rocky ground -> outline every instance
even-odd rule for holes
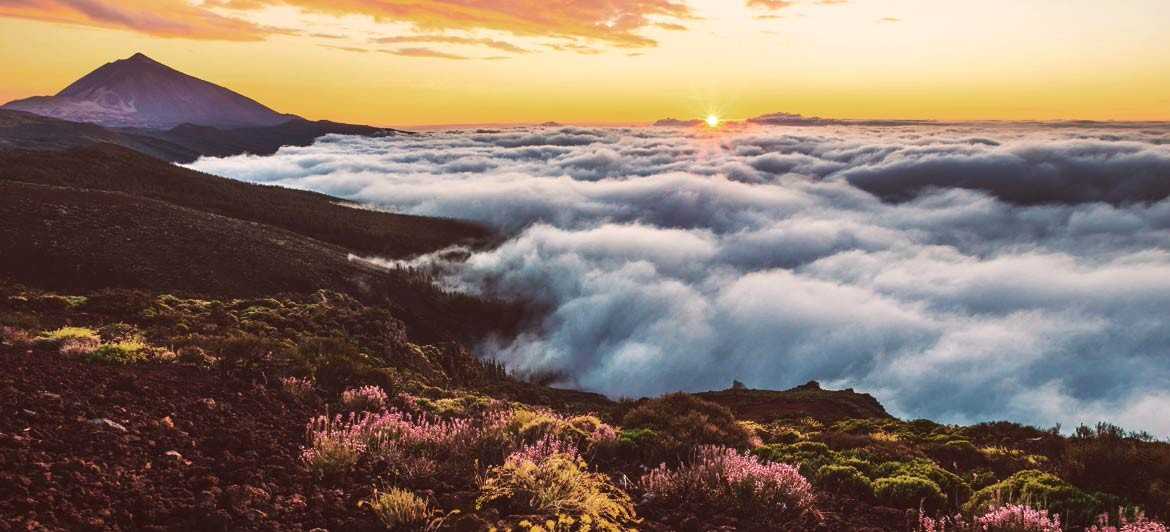
[[[316,484],[299,460],[304,424],[314,410],[292,398],[233,379],[220,378],[216,372],[180,365],[111,366],[64,359],[54,354],[8,350],[0,354],[0,446],[0,530],[64,529],[69,530],[139,529],[260,530],[308,530],[316,527],[353,529],[363,524],[355,520],[356,496]]]

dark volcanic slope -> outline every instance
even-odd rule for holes
[[[726,406],[739,418],[757,421],[769,421],[779,419],[798,419],[808,417],[830,422],[846,419],[892,418],[872,395],[846,390],[841,391],[823,390],[815,381],[784,391],[741,389],[732,389],[694,394],[700,398]]]
[[[406,272],[384,271],[347,259],[349,253],[401,256],[443,248],[456,242],[484,242],[491,234],[478,226],[457,221],[367,211],[337,205],[334,198],[314,193],[244,183],[190,171],[117,146],[101,145],[59,152],[0,150],[0,278],[37,287],[76,293],[105,288],[125,288],[199,296],[236,297],[304,293],[327,289],[348,293],[368,303],[384,306],[405,323],[412,337],[423,343],[455,339],[473,341],[488,332],[506,330],[518,321],[517,308],[441,292],[426,279]]]
[[[406,133],[396,130],[324,121],[309,121],[297,118],[276,126],[224,129],[186,124],[167,130],[133,129],[113,129],[90,123],[68,121],[21,111],[0,109],[0,149],[7,148],[50,150],[91,145],[102,142],[116,144],[171,162],[188,163],[202,156],[226,156],[242,154],[268,155],[274,153],[282,146],[310,146],[317,138],[329,134],[360,135],[389,135]]]
[[[0,246],[3,250],[0,272],[47,288],[75,292],[110,286],[239,295],[291,292],[310,292],[322,287],[357,287],[359,283],[370,282],[377,272],[365,271],[347,261],[344,250],[271,227],[255,224],[126,194],[0,181]]]
[[[192,161],[202,155],[197,151],[158,137],[115,130],[91,123],[73,122],[37,115],[29,112],[0,109],[0,149],[20,149],[55,150],[104,143],[118,144],[160,159],[179,162]]]
[[[151,158],[122,147],[107,144],[52,152],[29,150],[0,151],[0,180],[121,192],[244,220],[267,224],[347,248],[359,254],[402,257],[440,249],[456,243],[473,244],[489,241],[492,233],[478,225],[454,220],[377,212],[338,205],[336,198],[317,193],[242,182],[193,171]]]
[[[7,103],[4,108],[70,120],[96,123],[112,127],[139,127],[157,129],[168,129],[185,123],[221,127],[255,127],[281,124],[297,117],[279,113],[251,99],[218,85],[187,75],[140,54],[105,64],[72,84],[54,96],[39,96]]]

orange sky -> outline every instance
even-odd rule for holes
[[[1163,0],[981,0],[527,0],[0,0],[0,101],[53,93],[100,64],[141,51],[175,68],[244,93],[280,111],[321,118],[386,125],[505,122],[633,122],[711,114],[737,119],[778,111],[845,118],[1024,119],[1170,120],[1170,13]]]

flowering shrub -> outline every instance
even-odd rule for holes
[[[796,467],[786,464],[764,462],[749,454],[718,446],[703,446],[698,449],[694,460],[673,470],[664,464],[646,474],[640,482],[649,497],[673,505],[694,505],[712,511],[730,510],[743,515],[753,515],[783,521],[796,519],[812,506],[813,498],[812,488],[808,481],[802,477]]]
[[[60,343],[59,352],[60,354],[72,357],[85,357],[91,355],[98,346],[98,342],[85,338],[67,338]]]
[[[629,496],[611,484],[608,478],[600,473],[589,471],[586,464],[578,455],[563,451],[551,438],[539,444],[523,446],[507,458],[504,463],[489,470],[481,486],[481,495],[477,500],[477,509],[493,503],[522,514],[568,517],[582,525],[582,529],[623,530],[629,525],[636,522],[633,504]]]
[[[435,512],[429,503],[414,493],[398,488],[392,488],[385,492],[374,491],[372,498],[361,503],[371,508],[375,513],[379,521],[388,529],[418,530],[429,529],[431,524],[436,521],[434,517]]]
[[[1036,509],[1026,505],[1014,504],[1007,504],[996,508],[992,508],[987,513],[975,517],[974,521],[979,530],[990,532],[1061,532],[1059,515],[1050,515],[1047,510]]]
[[[1112,505],[1108,496],[1092,493],[1086,493],[1064,480],[1051,474],[1036,470],[1023,470],[1004,480],[975,492],[965,506],[969,513],[975,513],[987,508],[1000,506],[998,500],[1007,500],[1039,503],[1052,512],[1060,514],[1067,525],[1078,526],[1086,526],[1096,522],[1096,517]]]
[[[1023,504],[1005,504],[989,508],[985,513],[975,516],[972,522],[965,521],[961,515],[934,519],[926,516],[925,512],[920,508],[918,531],[924,532],[1061,532],[1060,517],[1045,510],[1033,508]]]
[[[333,418],[319,416],[310,421],[306,428],[308,445],[302,452],[303,458],[311,469],[328,474],[334,474],[348,471],[358,462],[366,446],[363,436],[362,421],[351,414],[347,419],[338,415]]]
[[[26,346],[32,342],[32,339],[28,332],[26,331],[9,326],[0,326],[0,344],[21,347]]]
[[[1114,526],[1110,525],[1110,518],[1109,514],[1103,514],[1098,517],[1098,524],[1090,527],[1086,528],[1086,532],[1170,532],[1170,528],[1159,522],[1148,520],[1142,511],[1136,510],[1132,519],[1128,518],[1124,508],[1118,511],[1119,519],[1119,526]]]
[[[295,397],[303,399],[310,396],[313,393],[315,386],[314,380],[308,378],[286,377],[281,380],[281,384],[283,391]]]
[[[385,391],[377,386],[369,385],[358,388],[348,389],[343,392],[341,398],[343,405],[348,408],[353,410],[375,412],[383,410],[386,406],[388,401],[388,397]]]

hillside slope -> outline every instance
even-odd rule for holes
[[[0,277],[26,285],[73,292],[110,288],[138,289],[181,294],[239,297],[335,290],[390,309],[423,341],[475,340],[492,331],[508,331],[520,320],[520,307],[442,292],[428,279],[408,271],[389,271],[349,259],[350,254],[404,257],[457,244],[482,245],[490,241],[491,233],[479,226],[453,220],[399,215],[341,206],[336,199],[321,194],[239,182],[183,169],[118,146],[105,145],[54,152],[0,150],[0,250]]]

